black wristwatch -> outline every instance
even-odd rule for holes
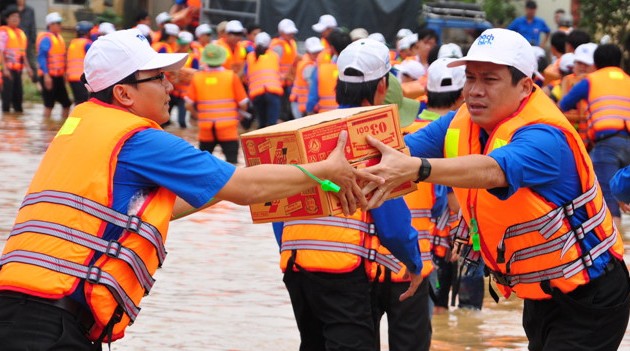
[[[430,176],[431,170],[431,165],[427,159],[425,158],[421,158],[421,165],[418,171],[418,178],[413,182],[417,183],[426,179]]]

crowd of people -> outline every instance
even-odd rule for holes
[[[569,18],[558,12],[558,30],[553,32],[536,14],[536,2],[526,1],[526,14],[505,28],[483,31],[468,48],[444,42],[431,29],[400,29],[390,49],[383,35],[362,29],[343,30],[333,15],[323,14],[311,28],[321,36],[306,38],[302,54],[295,39],[298,29],[290,18],[280,20],[275,38],[256,25],[245,26],[238,20],[223,21],[214,28],[198,21],[187,1],[177,1],[172,10],[156,15],[154,30],[146,13],[139,14],[135,28],[117,31],[111,23],[78,22],[75,37],[66,48],[60,33],[63,19],[56,11],[46,16],[47,29],[35,41],[37,68],[26,59],[29,45],[20,27],[20,9],[9,7],[2,14],[7,26],[0,27],[0,47],[4,63],[3,110],[21,112],[21,78],[23,69],[41,83],[46,118],[58,101],[66,118],[72,103],[65,88],[68,81],[76,106],[51,144],[27,194],[0,261],[0,319],[15,322],[15,334],[0,342],[17,350],[29,343],[42,347],[59,338],[59,319],[71,325],[62,340],[68,348],[89,350],[122,337],[126,327],[137,317],[139,300],[150,290],[155,269],[162,263],[168,222],[225,200],[247,205],[297,193],[312,185],[309,173],[338,182],[344,215],[274,224],[284,278],[300,333],[302,350],[378,350],[380,319],[387,314],[391,350],[429,350],[432,314],[448,312],[451,306],[479,310],[483,307],[484,273],[494,283],[489,290],[494,300],[514,294],[524,299],[523,324],[531,350],[612,350],[622,341],[630,312],[630,283],[623,255],[621,212],[630,210],[630,78],[620,67],[622,51],[611,43],[593,43],[588,32],[572,28]],[[361,171],[350,168],[343,155],[346,134],[340,134],[338,146],[326,161],[297,167],[272,165],[238,168],[239,132],[331,110],[385,104],[398,105],[401,131],[412,156],[394,151],[371,137],[367,140],[382,153],[381,163]],[[165,131],[174,107],[180,129],[197,125],[198,149]],[[418,183],[418,189],[402,198],[385,200],[392,188],[409,179]],[[33,323],[43,319],[43,334],[32,335]],[[219,144],[226,163],[211,155]],[[542,49],[549,41],[551,57]]]

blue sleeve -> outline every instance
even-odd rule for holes
[[[514,19],[506,28],[513,31],[518,31],[518,26],[520,18],[521,17]]]
[[[449,187],[441,185],[434,185],[435,202],[431,210],[431,218],[437,218],[445,211],[448,206],[448,201],[447,196]],[[451,191],[452,193],[452,188]]]
[[[419,274],[422,269],[422,262],[418,242],[418,233],[411,225],[411,214],[403,198],[398,198],[386,201],[381,206],[370,211],[376,227],[377,234],[381,243],[414,274]]]
[[[206,152],[198,150],[186,141],[176,136],[161,130],[148,129],[137,133],[124,144],[119,155],[114,181],[121,192],[133,192],[129,194],[121,194],[122,197],[131,196],[139,188],[148,188],[158,186],[167,188],[194,207],[200,207],[212,199],[224,186],[229,181],[235,170],[234,166],[217,158]]]
[[[548,33],[550,33],[550,29],[544,19],[540,18],[540,26],[541,32]]]
[[[625,203],[630,203],[630,166],[626,166],[628,167],[623,168],[616,172],[612,179],[610,181],[610,185],[611,191],[613,195],[616,199]]]
[[[272,226],[274,233],[275,238],[277,242],[279,248],[281,247],[283,230],[284,222],[274,222],[273,221]]]
[[[191,65],[192,68],[195,69],[199,69],[199,60],[197,58],[193,58]]]
[[[86,53],[87,53],[87,52],[91,46],[93,44],[89,42],[87,43],[86,44],[84,49]]]
[[[510,143],[491,152],[489,156],[496,160],[506,176],[508,187],[491,189],[487,190],[500,199],[505,200],[515,193],[518,189],[526,187],[531,188],[544,188],[548,185],[557,183],[562,178],[564,162],[574,162],[564,134],[559,129],[546,125],[537,124],[521,128],[515,133]],[[568,156],[572,160],[565,160]]]
[[[306,113],[312,113],[315,107],[319,101],[318,88],[318,69],[316,66],[312,71],[310,80],[308,97],[306,107]]]
[[[587,98],[589,93],[590,88],[590,84],[588,79],[583,79],[574,86],[560,101],[559,106],[562,111],[566,111],[574,109],[579,101]]]
[[[414,133],[406,135],[404,138],[405,144],[409,147],[411,155],[415,157],[440,158],[444,156],[444,141],[447,129],[456,113],[452,111],[425,126],[425,127]]]
[[[44,37],[40,42],[38,49],[37,61],[38,61],[39,68],[43,71],[44,74],[48,74],[48,63],[47,61],[48,53],[51,47],[51,42],[49,38],[48,37]]]

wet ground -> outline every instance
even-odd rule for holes
[[[172,223],[167,242],[168,256],[163,268],[156,275],[157,282],[150,296],[141,301],[142,311],[136,323],[127,329],[127,337],[111,345],[113,351],[176,350],[298,350],[299,337],[293,317],[288,295],[282,283],[282,275],[278,266],[278,248],[269,225],[252,225],[248,208],[228,203],[221,203],[211,208]],[[53,111],[53,120],[43,121],[41,105],[27,105],[23,115],[4,114],[0,121],[0,246],[5,241],[24,193],[47,145],[61,124],[58,108]],[[526,350],[526,340],[521,325],[521,300],[513,299],[496,304],[487,296],[482,311],[473,311],[452,309],[449,313],[434,316],[432,350]],[[168,130],[194,143],[196,135],[194,128],[182,130],[174,124]],[[627,331],[620,350],[630,350],[630,335]],[[383,350],[387,350],[387,338],[383,337]],[[630,222],[625,218],[625,227],[630,229]],[[382,333],[386,333],[385,322]]]

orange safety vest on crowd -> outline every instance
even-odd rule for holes
[[[613,131],[618,132],[625,131],[630,134],[630,77],[620,67],[605,67],[587,75],[586,78],[589,82],[589,92],[587,101],[588,105],[588,132],[589,138],[595,142],[598,133],[605,131]]]
[[[370,236],[376,236],[375,227],[369,213],[357,210],[351,217],[332,216],[285,222],[282,235],[280,266],[284,273],[290,265],[290,259],[302,269],[311,272],[342,273],[350,272],[359,267],[363,259],[372,260],[384,265],[395,273],[399,272],[400,268],[398,261],[367,248]],[[298,267],[293,266],[294,271],[299,271]]]
[[[16,71],[21,71],[24,67],[24,63],[27,44],[27,39],[25,33],[19,28],[12,28],[8,26],[0,26],[0,31],[5,31],[7,34],[7,41],[4,54],[5,64],[8,69]]]
[[[280,78],[279,67],[279,59],[276,53],[268,49],[265,53],[256,58],[256,53],[254,52],[247,53],[247,79],[249,90],[249,95],[252,100],[256,97],[268,93],[282,96],[284,92]]]
[[[421,272],[421,276],[425,278],[430,274],[434,267],[432,262],[431,247],[432,242],[437,230],[437,219],[432,218],[431,211],[435,202],[435,193],[433,184],[424,182],[419,182],[417,190],[404,196],[404,199],[411,213],[412,226],[418,231],[418,243],[423,265]],[[365,264],[368,277],[372,282],[377,279],[381,282],[385,280],[384,267],[373,261],[366,261]],[[390,251],[381,244],[378,236],[371,236],[369,241],[368,248],[373,249],[382,254],[394,259]],[[409,126],[402,128],[403,134],[408,134],[416,132],[426,126],[431,121],[425,121],[417,120]],[[410,277],[406,278],[404,276],[406,270],[402,269],[397,273],[391,273],[391,282],[406,282],[410,281]],[[401,268],[405,266],[399,262]],[[446,224],[445,220],[442,230]],[[448,211],[445,216],[448,217]]]
[[[317,110],[319,113],[331,110],[337,109],[338,105],[336,101],[336,87],[338,75],[339,75],[336,63],[328,62],[330,63],[324,63],[318,64],[318,92],[319,100]]]
[[[296,74],[291,93],[290,97],[290,101],[298,103],[298,108],[301,113],[306,113],[306,105],[308,98],[309,90],[309,86],[308,82],[304,77],[304,72],[307,67],[312,67],[316,64],[314,60],[308,55],[304,55],[297,65]]]
[[[222,66],[227,69],[233,70],[235,73],[240,74],[244,64],[247,53],[241,42],[237,43],[234,51],[223,38],[219,38],[213,43],[220,46],[222,46],[227,52],[225,61]]]
[[[151,46],[156,52],[160,52],[160,50],[164,50],[161,52],[166,53],[173,53],[174,51],[171,45],[168,43],[161,41],[156,41],[158,42],[153,42]]]
[[[488,154],[498,148],[509,144],[515,132],[524,126],[535,124],[551,125],[563,132],[574,155],[582,194],[563,206],[556,206],[528,188],[521,188],[506,200],[500,200],[485,189],[469,189],[453,188],[461,207],[463,218],[470,231],[478,230],[481,247],[481,253],[500,290],[507,299],[513,290],[521,298],[538,300],[551,298],[541,289],[541,281],[548,280],[551,285],[567,294],[590,280],[587,269],[595,258],[607,251],[621,260],[624,250],[621,237],[613,224],[612,217],[606,206],[588,154],[576,131],[546,95],[537,87],[513,116],[502,121],[489,136],[485,149],[481,149],[479,138],[480,127],[472,122],[466,106],[461,107],[448,128],[445,139],[445,157],[454,157],[475,154]],[[575,229],[570,226],[568,219],[577,208],[585,208],[589,218]],[[586,234],[592,231],[600,241],[585,253],[580,243]]]
[[[194,54],[191,50],[188,54],[188,58],[182,67],[179,71],[175,72],[177,79],[173,80],[173,89],[171,95],[178,97],[182,97],[185,96],[188,90],[191,83],[192,72],[196,70],[192,68],[192,64],[194,59],[195,59]]]
[[[322,43],[323,49],[317,56],[316,61],[319,64],[329,63],[332,61],[333,51],[333,50],[329,42],[328,42],[326,38],[321,38],[320,42]]]
[[[199,141],[206,142],[211,142],[215,141],[215,133],[217,141],[229,141],[238,140],[238,125],[239,121],[238,102],[247,98],[246,94],[241,82],[234,72],[220,67],[221,70],[216,69],[212,69],[208,71],[201,71],[194,74],[190,89],[188,91],[188,97],[195,103],[198,113]],[[234,89],[235,84],[240,85],[240,88]]]
[[[77,106],[52,141],[32,181],[0,258],[0,290],[8,290],[51,299],[58,299],[71,295],[82,283],[87,304],[96,321],[89,333],[90,340],[97,340],[110,320],[119,320],[113,327],[111,341],[122,338],[126,327],[135,320],[140,310],[139,301],[148,293],[154,282],[152,276],[165,257],[164,243],[176,195],[164,188],[153,189],[139,205],[138,213],[132,215],[115,211],[111,208],[113,200],[112,189],[117,157],[125,141],[137,132],[150,128],[160,129],[155,122],[129,113],[113,106],[91,101]],[[105,241],[102,237],[108,224],[124,228],[121,237],[114,241]],[[94,261],[96,253],[102,254]]]
[[[586,101],[580,100],[577,104],[575,109],[564,112],[565,116],[571,121],[587,148],[592,144],[588,136],[587,111],[587,106]],[[572,73],[562,78],[561,85],[562,96],[564,97],[571,89],[576,84],[585,78],[583,75],[578,76]]]
[[[298,56],[297,43],[292,39],[289,41],[278,37],[273,39],[270,44],[270,49],[272,50],[278,46],[282,48],[282,54],[280,57],[280,75],[284,86],[290,86],[295,78],[295,66]]]
[[[65,75],[66,53],[66,45],[62,35],[56,35],[51,32],[43,32],[37,35],[36,45],[39,52],[39,50],[41,41],[45,38],[49,38],[51,45],[48,55],[47,60],[48,72],[51,77],[59,77]],[[44,74],[42,70],[38,69],[39,76]]]
[[[74,38],[70,43],[68,47],[67,58],[67,80],[70,82],[79,82],[84,70],[84,59],[86,55],[86,51],[85,49],[86,45],[93,43],[91,40],[84,38]]]

